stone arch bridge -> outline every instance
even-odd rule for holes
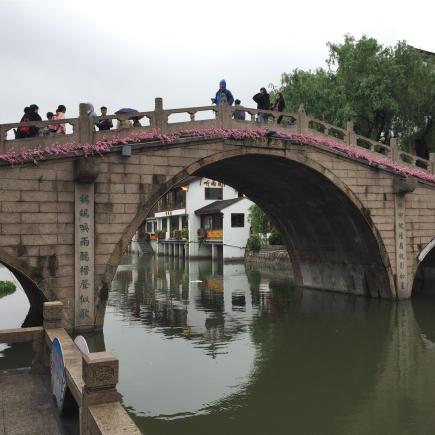
[[[435,243],[435,181],[432,158],[426,161],[400,151],[393,140],[388,146],[357,136],[351,123],[342,129],[311,118],[305,114],[302,106],[296,114],[269,112],[269,124],[261,125],[256,122],[257,109],[242,108],[251,120],[233,120],[235,108],[226,105],[164,110],[161,99],[156,99],[155,111],[138,113],[150,124],[140,128],[96,132],[94,126],[100,119],[87,117],[86,105],[80,104],[80,117],[54,122],[73,125],[72,133],[59,137],[41,137],[20,140],[8,139],[8,133],[20,124],[0,125],[0,261],[14,271],[24,286],[32,305],[40,307],[42,300],[61,300],[65,307],[65,325],[72,330],[102,328],[109,286],[128,242],[159,198],[175,184],[192,175],[208,177],[232,186],[250,198],[266,211],[282,233],[290,255],[297,285],[380,298],[399,299],[410,298],[411,292],[428,288],[435,259],[431,248]],[[43,129],[47,122],[32,123]],[[283,124],[277,125],[279,116],[283,116]]]

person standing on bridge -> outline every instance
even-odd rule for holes
[[[245,111],[241,110],[241,101],[238,99],[236,99],[235,102],[235,108],[238,110],[235,110],[233,116],[235,120],[245,120]]]
[[[104,131],[109,130],[113,127],[113,123],[111,119],[107,118],[107,107],[103,106],[100,108],[101,114],[101,116],[99,122],[97,123],[97,127],[100,131]]]
[[[285,106],[285,101],[281,92],[278,92],[276,95],[275,102],[273,106],[272,110],[276,111],[281,112],[284,110]],[[284,117],[280,116],[277,121],[278,124],[280,124],[282,120],[282,118]]]
[[[39,107],[35,104],[33,104],[28,107],[30,107],[29,116],[29,121],[42,121],[41,117],[38,113]],[[39,127],[34,126],[30,126],[29,131],[28,137],[34,137],[39,136]]]
[[[29,137],[30,126],[22,126],[22,127],[18,127],[15,131],[15,138],[18,139]],[[21,119],[20,122],[26,122],[30,121],[30,107],[26,106],[24,109],[24,114]]]
[[[59,105],[57,109],[56,110],[55,120],[60,120],[65,119],[65,117],[66,107],[63,105]],[[56,134],[61,134],[65,135],[66,133],[66,129],[65,124],[57,124],[57,127]]]
[[[259,110],[263,109],[264,110],[270,110],[270,99],[269,95],[264,87],[260,88],[260,92],[253,96],[253,100],[257,103],[257,109]],[[264,113],[258,113],[258,117],[257,119],[259,123],[267,123],[268,121],[268,114]]]
[[[224,95],[229,106],[230,105],[231,106],[233,104],[234,100],[232,93],[226,88],[226,82],[224,79],[220,81],[218,90],[216,93],[215,98],[211,98],[213,104],[216,104],[218,107],[222,102],[222,96]]]

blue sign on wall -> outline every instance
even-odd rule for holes
[[[54,395],[58,409],[61,413],[63,406],[65,397],[66,387],[65,367],[64,362],[62,349],[61,344],[57,338],[53,340],[50,358],[51,382],[52,390],[52,394]]]

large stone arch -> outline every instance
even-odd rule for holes
[[[156,186],[145,202],[140,205],[139,210],[132,222],[128,225],[111,255],[105,271],[97,300],[97,324],[102,324],[108,288],[121,258],[132,236],[160,197],[178,182],[191,175],[206,176],[233,186],[259,204],[272,218],[283,234],[292,260],[297,284],[344,292],[350,289],[353,293],[375,297],[396,298],[393,274],[387,253],[381,237],[366,208],[357,195],[332,171],[304,154],[282,149],[252,148],[248,146],[215,153],[191,163],[174,176]],[[323,208],[334,215],[324,217],[324,227],[307,224],[309,231],[317,230],[313,237],[308,236],[299,223],[306,218],[305,214],[308,210],[313,219],[318,217]],[[287,200],[286,195],[290,195],[293,201],[297,201],[298,206],[304,206],[303,210],[293,210],[293,220],[286,218],[282,203]],[[323,261],[332,255],[332,262],[321,263],[322,255],[310,258],[317,249],[317,253],[324,249]],[[302,246],[304,237],[320,244],[316,249],[313,243]],[[306,202],[300,194],[301,187],[308,189]],[[268,176],[262,194],[255,191]],[[298,182],[291,191],[292,176]],[[259,172],[262,166],[268,170],[268,174]],[[244,174],[237,174],[237,168],[242,169]],[[289,181],[289,186],[284,185],[284,181]],[[334,222],[333,218],[338,218],[340,222]],[[346,234],[353,239],[346,240]],[[275,200],[281,195],[281,201]],[[342,208],[346,211],[337,213]],[[284,191],[277,192],[278,187]],[[332,285],[325,286],[326,281]]]
[[[30,307],[29,312],[23,324],[23,327],[30,326],[42,325],[43,315],[43,303],[51,299],[53,299],[51,294],[43,289],[39,284],[43,279],[35,268],[31,268],[26,261],[13,256],[1,249],[0,250],[0,263],[8,268],[14,275],[21,285],[29,301]]]

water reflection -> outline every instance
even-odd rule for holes
[[[195,433],[226,434],[338,434],[433,433],[435,418],[432,409],[435,398],[435,378],[433,371],[435,360],[435,320],[433,314],[435,303],[431,298],[398,304],[330,293],[296,289],[286,273],[258,269],[246,270],[244,265],[219,265],[206,261],[188,263],[132,256],[126,257],[115,278],[109,299],[104,334],[107,347],[120,357],[120,388],[125,404],[143,431],[149,434],[190,434]]]
[[[0,329],[20,328],[28,314],[30,306],[28,299],[21,286],[12,273],[7,268],[0,264],[0,281],[9,281],[14,282],[17,288],[15,292],[0,298]],[[0,370],[21,367],[28,367],[31,363],[31,345],[28,343],[16,343],[10,346],[0,343]]]

